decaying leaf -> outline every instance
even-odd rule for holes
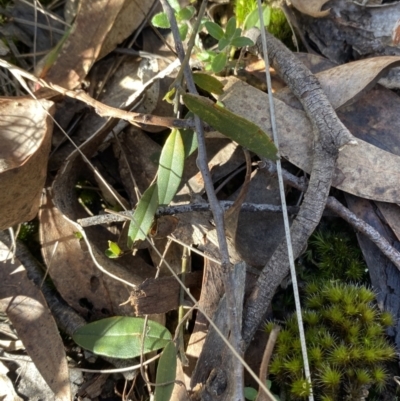
[[[24,266],[17,260],[13,264],[9,248],[0,241],[0,260],[1,264],[0,275],[1,284],[0,291],[0,305],[11,321],[32,360],[49,386],[60,401],[71,401],[71,395],[69,379],[69,371],[63,344],[58,329],[44,298],[40,290],[28,279]]]
[[[333,186],[361,197],[389,202],[397,202],[400,197],[400,191],[398,184],[400,177],[400,157],[384,151],[359,139],[357,146],[347,146],[340,152],[335,175],[333,181]],[[309,173],[311,169],[312,157],[312,131],[311,126],[304,112],[290,107],[278,99],[275,99],[278,131],[281,135],[280,146],[280,153],[291,162]],[[225,93],[221,98],[227,108],[233,112],[246,117],[262,127],[267,132],[271,132],[269,117],[268,96],[262,92],[230,76],[225,82]],[[335,84],[341,89],[339,81]]]
[[[298,10],[303,13],[311,16],[315,18],[319,18],[324,17],[328,15],[330,11],[330,9],[322,11],[321,10],[322,6],[330,0],[291,0],[292,5]]]
[[[85,77],[96,60],[112,51],[118,44],[137,28],[152,5],[153,1],[145,2],[126,0],[84,0],[81,4],[71,32],[62,47],[55,61],[44,77],[48,81],[69,89],[75,89]]]
[[[47,171],[47,163],[51,142],[52,123],[50,115],[54,110],[52,102],[43,100],[39,101],[25,97],[17,98],[0,98],[0,138],[1,142],[0,151],[0,208],[1,212],[0,223],[0,231],[16,224],[33,219],[38,212],[41,193],[45,182]]]

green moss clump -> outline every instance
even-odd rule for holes
[[[379,391],[383,391],[388,376],[384,364],[395,357],[395,349],[385,338],[385,328],[393,323],[393,319],[388,312],[381,313],[374,304],[375,294],[367,287],[327,280],[309,283],[305,289],[306,296],[303,317],[315,400],[336,401],[359,396],[373,385]],[[270,370],[275,379],[290,395],[291,400],[307,399],[310,390],[304,377],[296,316],[289,316],[283,329],[279,334]],[[272,328],[271,322],[266,328]]]

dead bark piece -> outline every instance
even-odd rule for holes
[[[59,401],[71,401],[71,395],[68,366],[63,344],[57,327],[44,298],[39,289],[28,279],[25,269],[18,259],[12,264],[10,250],[4,243],[0,242],[0,260],[1,264],[0,275],[0,280],[2,284],[0,288],[0,303],[2,308],[7,314],[34,363]]]
[[[179,294],[180,286],[174,277],[162,277],[157,279],[151,278],[146,280],[135,290],[131,293],[130,301],[133,307],[136,316],[141,316],[151,314],[156,314],[165,313],[179,307]],[[198,288],[201,284],[202,272],[185,273],[185,286],[188,288]]]
[[[1,212],[0,223],[0,231],[12,226],[33,219],[38,212],[41,193],[45,182],[47,171],[47,164],[51,143],[52,123],[50,115],[54,112],[53,102],[42,100],[38,101],[27,97],[17,98],[0,98],[0,138],[1,142],[0,151],[0,208]]]
[[[386,55],[400,55],[400,38],[399,21],[400,3],[396,1],[377,7],[363,7],[361,0],[357,5],[354,1],[342,0],[330,1],[331,12],[324,19],[317,19],[299,12],[295,12],[298,25],[303,34],[313,48],[317,48],[321,54],[335,62],[341,64],[368,57]],[[398,88],[400,84],[400,68],[393,69],[381,83],[390,88]]]
[[[266,32],[270,62],[275,68],[301,102],[312,124],[314,136],[313,163],[308,189],[305,194],[303,203],[291,229],[292,244],[294,257],[298,256],[306,244],[308,239],[318,224],[325,207],[335,169],[336,162],[340,148],[347,148],[354,140],[350,133],[338,118],[335,112],[317,80],[303,64],[283,45],[271,35]],[[289,268],[286,243],[281,243],[263,270],[253,292],[247,301],[243,327],[243,342],[248,346],[264,315],[276,289],[288,272]],[[261,36],[257,41],[257,46],[260,54],[263,54]]]

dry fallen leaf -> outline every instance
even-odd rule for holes
[[[336,170],[332,185],[342,190],[365,198],[389,202],[397,202],[400,198],[400,189],[398,185],[400,181],[400,157],[385,151],[358,139],[358,146],[346,146],[339,154]],[[280,153],[291,162],[307,172],[311,172],[312,158],[312,129],[309,121],[304,112],[290,107],[279,99],[275,99],[276,114],[278,131],[281,137],[280,142]],[[225,94],[219,98],[228,109],[251,120],[262,127],[266,132],[271,132],[269,117],[268,95],[230,76],[228,79],[224,79],[225,87]]]
[[[38,101],[26,97],[0,98],[0,138],[1,142],[0,153],[0,208],[1,212],[0,223],[0,231],[16,224],[33,219],[37,213],[39,206],[41,192],[45,182],[47,171],[47,163],[51,142],[52,122],[49,113],[54,113],[53,102],[42,100]]]
[[[70,34],[66,39],[54,63],[41,73],[41,76],[51,83],[56,84],[68,89],[75,89],[85,77],[95,61],[109,53],[124,39],[138,27],[151,7],[154,1],[145,2],[128,0],[86,0],[81,2],[76,19]]]
[[[292,5],[298,10],[303,13],[311,16],[315,18],[319,18],[324,17],[328,15],[330,11],[330,9],[322,11],[321,10],[322,6],[330,0],[291,0]]]
[[[11,260],[11,254],[9,248],[0,241],[0,260],[1,264],[0,275],[0,280],[2,284],[0,288],[0,305],[12,323],[32,360],[59,401],[71,401],[71,396],[68,366],[63,343],[55,322],[41,292],[28,278],[24,267],[17,259],[14,264]]]

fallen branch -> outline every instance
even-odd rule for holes
[[[269,59],[274,67],[301,103],[312,124],[314,136],[314,153],[312,170],[309,185],[299,212],[291,227],[292,244],[294,257],[297,258],[320,221],[329,193],[339,151],[344,146],[357,143],[348,130],[340,121],[316,78],[283,44],[268,33],[266,33]],[[268,307],[277,288],[289,271],[288,252],[287,246],[284,241],[278,247],[264,268],[254,289],[246,304],[242,332],[245,350],[248,347]],[[262,49],[261,37],[258,37],[256,44],[259,54],[263,54]]]

